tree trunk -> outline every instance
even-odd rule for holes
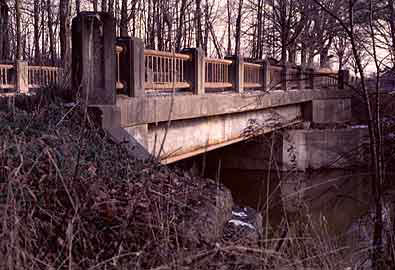
[[[205,26],[204,33],[203,48],[205,52],[205,56],[206,55],[208,54],[208,50],[209,32],[210,14],[209,4],[207,0],[205,2]]]
[[[122,0],[121,11],[120,31],[120,36],[124,37],[128,36],[128,21],[127,4],[127,0]]]
[[[235,55],[240,55],[241,48],[241,24],[242,14],[243,0],[239,0],[238,13],[238,15],[236,21],[236,25],[235,44]]]
[[[49,49],[51,61],[52,66],[53,65],[55,65],[55,50],[54,39],[55,39],[54,35],[52,17],[52,13],[51,0],[47,0],[46,6],[47,10],[48,19],[47,24],[48,22],[48,27],[49,45]]]
[[[196,33],[197,33],[195,38],[196,46],[197,48],[201,47],[202,43],[202,30],[201,13],[201,0],[196,0],[196,17],[195,21],[196,25]]]
[[[180,51],[181,49],[182,39],[184,26],[185,16],[185,11],[187,2],[186,0],[182,0],[181,3],[181,5],[179,13],[179,20],[177,32],[176,37],[175,47],[176,51]]]
[[[388,0],[389,11],[390,17],[389,23],[390,27],[391,38],[392,42],[392,51],[391,49],[392,57],[393,67],[395,67],[395,13],[394,0]]]
[[[232,16],[230,4],[230,0],[227,0],[227,10],[228,20],[227,25],[228,39],[227,54],[229,57],[232,53],[231,54],[232,49],[231,36],[231,18]]]
[[[4,0],[0,0],[0,60],[3,60],[8,59],[9,55],[9,49],[8,28],[9,30],[8,23],[8,14],[9,10],[7,5],[5,1]]]
[[[102,12],[107,12],[107,0],[102,0],[101,7]]]
[[[98,10],[98,1],[97,0],[93,0],[92,3],[94,12],[97,12]]]
[[[40,20],[40,9],[39,11],[40,5],[40,0],[34,0],[34,55],[35,63],[37,64],[41,62],[41,58],[39,42],[40,40],[39,34]]]
[[[114,0],[109,0],[108,5],[108,13],[113,16],[114,16]]]
[[[60,42],[61,62],[63,67],[65,68],[66,72],[68,72],[70,65],[70,39],[71,35],[70,22],[70,9],[71,5],[70,0],[60,0],[59,5],[59,18],[60,26],[59,30],[60,38]]]
[[[287,9],[285,1],[280,1],[280,17],[281,37],[281,61],[284,65],[287,61],[287,54],[288,30],[290,29],[287,29]]]
[[[21,60],[23,59],[22,50],[22,46],[21,41],[22,43],[21,36],[21,0],[15,0],[15,4],[16,20],[16,54],[15,56],[16,60]]]
[[[81,2],[80,0],[75,0],[76,10],[77,15],[79,12],[80,14],[80,10]]]

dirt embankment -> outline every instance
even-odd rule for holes
[[[95,125],[95,116],[84,113],[83,108],[77,104],[67,104],[48,91],[33,98],[17,98],[15,104],[0,99],[0,269],[171,269],[289,269],[311,267],[315,269],[344,269],[347,262],[342,255],[340,248],[322,231],[312,227],[309,222],[291,224],[286,218],[281,228],[263,238],[261,233],[249,231],[249,226],[230,226],[244,223],[232,219],[232,199],[229,191],[214,181],[192,176],[184,171],[163,166],[154,161],[139,161],[130,156],[123,146],[112,142],[100,128]]]
[[[18,97],[14,105],[7,100],[0,108],[0,230],[0,269],[172,269],[177,266],[186,269],[217,269],[224,265],[238,265],[237,260],[228,258],[233,251],[220,252],[224,243],[223,230],[232,212],[232,199],[229,191],[211,180],[194,177],[183,171],[162,166],[154,161],[139,161],[130,156],[121,145],[114,144],[106,136],[105,132],[95,125],[94,116],[84,113],[80,106],[73,104],[65,105],[64,101],[48,94],[32,99]]]

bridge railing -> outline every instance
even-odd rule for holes
[[[290,66],[287,73],[287,89],[293,90],[302,89],[305,87],[301,86],[301,71],[299,67],[295,66]]]
[[[28,87],[32,89],[35,89],[50,85],[57,84],[61,78],[63,69],[57,67],[39,66],[28,66]]]
[[[136,84],[141,86],[143,90],[139,95],[143,95],[145,91],[153,91],[173,89],[180,90],[193,90],[192,92],[196,94],[203,94],[212,90],[226,91],[233,90],[240,92],[251,89],[267,91],[274,90],[289,90],[323,88],[329,88],[338,87],[339,83],[337,74],[333,73],[319,73],[315,72],[311,69],[305,69],[299,66],[287,64],[274,64],[270,65],[268,61],[264,61],[260,63],[254,63],[246,62],[240,57],[233,56],[226,59],[205,58],[202,51],[198,49],[187,49],[180,53],[176,53],[152,50],[142,49],[143,54],[142,58],[139,55],[129,56],[134,53],[132,44],[129,47],[130,52],[118,49],[116,54],[117,64],[117,89],[124,87],[122,79],[119,75],[123,73],[120,70],[121,57],[128,57],[131,59],[141,59],[142,64],[133,65],[130,60],[126,66],[130,69],[135,69],[126,73],[125,80],[130,80],[131,74],[135,74],[142,73],[142,77],[133,78],[138,80],[142,78],[143,82]],[[128,42],[136,43],[131,38]],[[139,66],[141,70],[136,70]]]
[[[144,50],[144,60],[145,72],[144,76],[145,80],[144,88],[147,90],[168,89],[183,89],[191,87],[191,83],[186,81],[184,73],[185,71],[186,62],[192,61],[192,56],[185,54],[173,53],[160,51],[150,50]]]
[[[221,59],[205,58],[204,61],[205,74],[204,87],[206,89],[229,89],[233,87],[233,85],[230,76],[230,68],[232,64],[232,60]]]
[[[267,91],[277,89],[286,91],[292,89],[314,89],[318,87],[336,87],[344,90],[345,83],[349,77],[346,73],[339,74],[337,82],[335,76],[326,74],[317,76],[312,70],[283,64],[273,64],[268,60],[251,60],[252,63],[244,62],[244,58],[240,56],[233,56],[226,59],[218,59],[206,58],[203,51],[198,48],[186,48],[179,53],[163,52],[152,50],[146,50],[141,39],[129,37],[115,37],[115,28],[114,19],[108,14],[81,13],[73,21],[73,46],[72,69],[73,88],[77,89],[85,81],[94,82],[89,84],[84,84],[85,90],[81,91],[83,95],[87,95],[91,104],[114,105],[117,100],[116,95],[120,94],[132,97],[143,97],[148,91],[174,88],[179,89],[188,89],[193,94],[201,96],[212,89],[234,90],[239,93],[249,89]],[[94,70],[90,69],[91,65],[88,55],[98,55],[98,59],[94,59]],[[122,50],[117,51],[115,46],[121,46]],[[92,35],[99,38],[89,39]],[[91,27],[92,23],[99,27]],[[115,87],[119,91],[114,91]]]
[[[44,66],[33,66],[24,61],[19,61],[15,64],[0,64],[0,89],[6,89],[12,92],[18,89],[20,92],[25,93],[29,91],[29,89],[37,89],[45,87],[54,84],[58,83],[63,72],[63,68]]]
[[[0,64],[0,89],[13,89],[16,87],[15,82],[15,75],[13,74],[15,69],[14,70],[14,65],[4,64]]]
[[[337,73],[327,72],[318,72],[314,74],[314,83],[315,87],[327,89],[328,88],[333,88],[338,86],[338,75]]]
[[[247,89],[260,89],[262,88],[264,84],[263,73],[263,66],[260,64],[251,63],[245,62],[244,65],[244,88]]]
[[[283,67],[279,65],[270,65],[268,69],[268,74],[269,72],[268,78],[269,76],[269,81],[268,90],[278,90],[283,89]]]

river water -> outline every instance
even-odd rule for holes
[[[346,170],[333,170],[317,171],[305,173],[299,172],[277,172],[242,170],[225,169],[221,171],[220,180],[231,190],[236,204],[254,208],[265,214],[269,208],[269,221],[273,227],[277,225],[281,222],[284,211],[288,213],[298,212],[303,209],[308,211],[314,219],[325,219],[329,225],[329,229],[335,234],[345,232],[355,223],[355,221],[368,214],[371,209],[369,175],[361,172]]]
[[[273,230],[280,229],[286,215],[292,222],[301,217],[301,212],[304,217],[302,223],[308,220],[312,222],[317,230],[326,230],[326,236],[338,244],[335,248],[347,250],[344,255],[351,265],[361,267],[356,269],[369,269],[369,252],[372,246],[373,224],[372,206],[374,205],[372,200],[369,174],[358,170],[329,170],[306,172],[277,172],[223,169],[219,177],[224,184],[231,190],[236,204],[240,206],[248,206],[256,209],[262,214],[264,223],[263,227],[268,224]]]

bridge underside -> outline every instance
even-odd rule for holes
[[[270,132],[276,129],[304,121],[312,121],[315,115],[319,116],[324,123],[327,117],[329,122],[344,122],[349,120],[351,108],[344,108],[348,103],[344,91],[328,90],[299,90],[297,91],[278,91],[260,95],[232,93],[196,95],[164,96],[137,98],[118,96],[117,101],[117,106],[109,107],[101,106],[103,114],[103,125],[117,141],[128,141],[131,150],[140,158],[145,158],[151,155],[159,156],[162,162],[167,164],[242,141],[248,138],[244,134],[246,128],[250,126],[252,120],[263,128],[259,134]]]

